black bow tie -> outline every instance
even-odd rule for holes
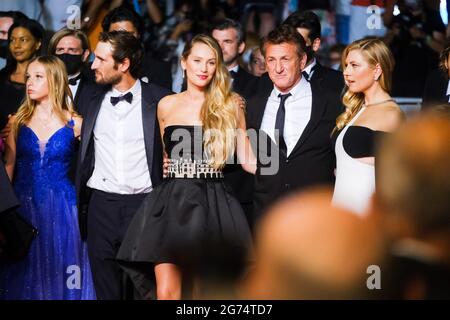
[[[76,85],[79,79],[80,81],[81,77],[81,73],[79,73],[76,77],[68,79],[69,86],[70,85]]]
[[[128,102],[129,103],[131,103],[133,98],[133,94],[130,92],[126,93],[128,94],[118,96],[116,97],[111,97],[110,100],[111,104],[114,106],[120,101],[124,100]]]
[[[235,78],[237,74],[237,72],[235,71],[231,71],[229,72],[232,78],[235,79]]]

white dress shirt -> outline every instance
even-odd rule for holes
[[[152,190],[152,184],[146,156],[142,116],[142,93],[141,84],[139,80],[126,92],[120,92],[114,89],[106,94],[103,100],[94,128],[95,165],[93,174],[87,183],[89,187],[110,193],[123,194],[132,194],[147,193]],[[110,97],[123,95],[132,91],[133,97],[131,104],[124,100],[120,101],[114,106],[110,103]]]
[[[311,116],[312,102],[312,95],[310,83],[303,77],[302,77],[298,84],[289,91],[292,96],[288,97],[285,102],[285,120],[283,136],[287,147],[287,156],[291,153],[309,121]],[[280,98],[277,96],[281,93],[275,86],[268,99],[265,109],[261,126],[261,128],[275,143],[275,128],[276,116],[280,102]]]
[[[232,68],[228,69],[229,72],[233,71],[237,73],[239,70],[239,65],[238,64]]]

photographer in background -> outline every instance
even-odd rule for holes
[[[445,37],[445,27],[440,20],[432,19],[432,15],[428,16],[426,8],[422,1],[410,0],[399,0],[398,3],[400,14],[394,17],[389,30],[384,40],[389,46],[393,53],[396,63],[393,74],[393,87],[392,92],[393,96],[410,97],[420,96],[424,89],[425,81],[427,75],[429,71],[435,69],[438,65],[438,54],[443,48],[443,44]]]

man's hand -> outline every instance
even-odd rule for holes
[[[246,106],[246,102],[244,98],[241,96],[237,94],[235,94],[234,93],[233,98],[234,103],[242,109],[245,110]]]

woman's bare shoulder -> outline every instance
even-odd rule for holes
[[[181,93],[176,93],[178,94],[174,94],[168,95],[164,97],[159,101],[158,106],[159,109],[165,108],[169,108],[175,104],[180,97]]]
[[[178,103],[178,101],[180,98],[181,93],[176,93],[178,94],[174,94],[166,96],[159,101],[158,106],[158,114],[160,115],[164,115],[168,113],[171,113]]]

